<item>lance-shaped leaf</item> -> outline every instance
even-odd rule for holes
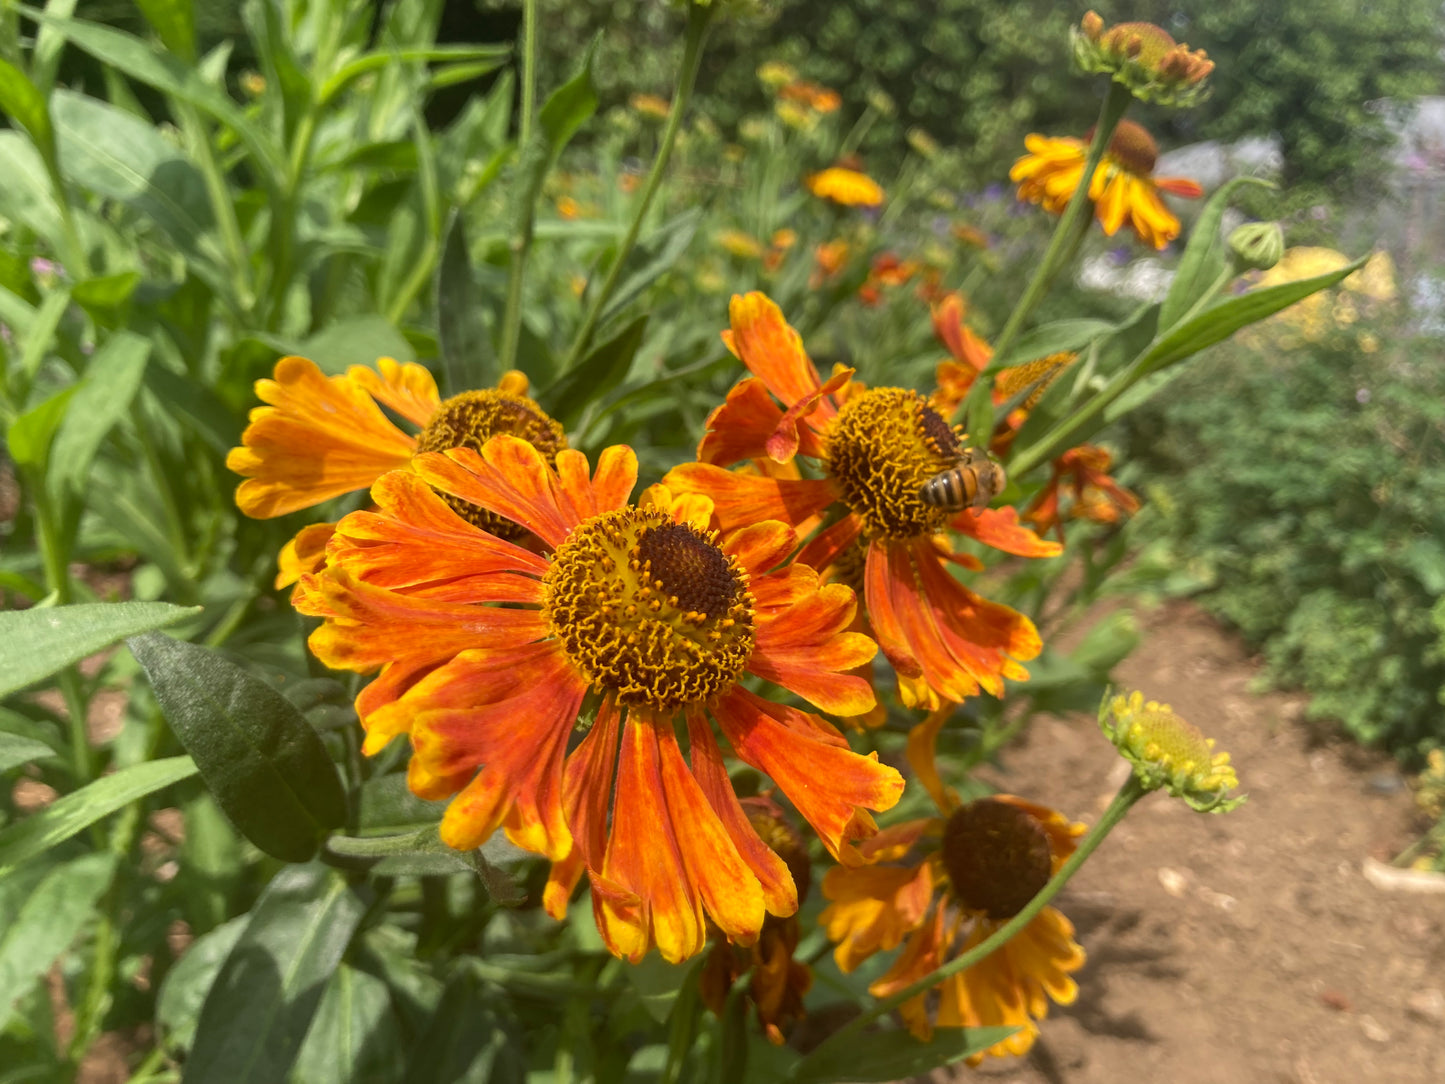
[[[17,1000],[25,995],[75,939],[91,918],[95,903],[110,882],[117,856],[96,852],[56,867],[46,874],[0,934],[0,1031],[4,1030]]]
[[[50,759],[56,757],[56,751],[44,742],[25,736],[0,731],[0,772],[4,772],[19,765],[43,759]]]
[[[45,97],[24,72],[8,60],[0,59],[0,111],[8,115],[27,131],[46,164],[55,176],[56,160],[55,139]]]
[[[332,836],[325,842],[328,854],[381,876],[428,876],[470,872],[476,875],[489,895],[498,903],[515,907],[526,899],[526,893],[499,864],[514,865],[527,854],[509,843],[500,831],[482,847],[471,851],[457,851],[441,841],[436,825],[414,832],[398,835],[364,837]]]
[[[294,1080],[308,1084],[350,1084],[362,1081],[394,1081],[402,1074],[408,1044],[393,1008],[390,989],[382,979],[343,964],[333,973],[295,1064]]]
[[[436,272],[437,327],[439,344],[450,393],[455,394],[465,389],[486,387],[495,384],[500,376],[482,317],[482,300],[473,276],[463,217],[459,210],[453,210],[446,227],[442,253]]]
[[[321,740],[302,715],[279,691],[205,648],[151,633],[131,639],[128,643],[150,679],[167,721],[195,761],[209,789],[238,830],[265,852],[287,861],[304,861],[314,855],[322,834],[345,823],[347,801],[335,769]]]
[[[22,863],[68,839],[131,802],[195,774],[197,769],[190,757],[181,756],[137,764],[112,773],[60,798],[45,808],[0,830],[0,878],[4,877]]]
[[[251,918],[221,968],[203,1005],[185,1072],[186,1084],[274,1084],[285,1080],[315,1014],[322,995],[366,909],[366,901],[334,871],[314,864],[283,869],[272,881],[252,911]]]
[[[1225,240],[1221,233],[1223,215],[1235,191],[1243,185],[1251,184],[1271,188],[1275,187],[1272,183],[1258,178],[1237,177],[1220,187],[1206,203],[1192,229],[1188,243],[1160,311],[1159,326],[1167,330],[1178,322],[1219,279],[1225,272],[1228,259]]]
[[[518,1033],[516,1021],[504,1018],[495,1006],[489,1004],[481,981],[471,971],[461,970],[450,981],[426,1030],[411,1046],[411,1056],[402,1084],[433,1084],[442,1080],[459,1084],[523,1084],[527,1076],[524,1059],[509,1037]]]
[[[150,340],[123,330],[108,338],[91,359],[82,382],[58,429],[47,466],[49,486],[53,492],[79,491],[85,483],[92,460],[112,427],[129,413],[131,403],[140,385],[151,348]]]
[[[644,338],[649,318],[645,314],[635,319],[614,337],[598,346],[578,365],[566,373],[539,395],[539,401],[547,411],[565,427],[570,428],[578,422],[588,404],[599,400],[623,381]]]
[[[182,607],[160,602],[122,602],[72,605],[0,612],[0,657],[5,661],[0,673],[0,697],[34,683],[122,639],[169,625],[200,612],[200,607]]]
[[[838,1084],[843,1081],[865,1084],[903,1079],[926,1073],[937,1067],[954,1064],[1007,1038],[1019,1029],[1009,1027],[963,1029],[938,1028],[931,1042],[922,1042],[907,1031],[850,1034],[842,1039],[826,1041],[800,1062],[789,1079],[791,1084]]]

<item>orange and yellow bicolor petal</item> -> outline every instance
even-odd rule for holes
[[[831,903],[818,918],[829,939],[835,943],[834,957],[841,971],[849,974],[874,953],[894,949],[924,921],[933,898],[934,882],[931,866],[927,861],[911,866],[886,866],[834,867],[826,873],[822,883],[823,894]]]
[[[724,342],[753,374],[763,380],[768,389],[787,407],[817,396],[823,385],[816,368],[806,352],[799,333],[788,324],[777,304],[761,292],[754,291],[744,295],[734,295],[729,304],[730,331],[724,334]],[[819,431],[836,413],[836,407],[825,398],[815,401],[814,409],[804,417]]]
[[[705,463],[687,463],[674,468],[664,477],[664,483],[675,492],[697,492],[709,496],[714,502],[717,526],[724,532],[730,532],[762,520],[778,520],[796,528],[805,526],[837,499],[837,486],[828,479],[788,479],[731,471]]]
[[[375,369],[365,366],[351,366],[345,375],[373,397],[418,427],[424,427],[433,419],[441,405],[441,399],[434,378],[425,367],[412,363],[398,363],[393,357],[378,358]],[[518,373],[507,376],[521,376],[522,386],[518,394],[526,394],[526,378]]]
[[[227,468],[246,477],[235,493],[238,506],[248,517],[265,518],[280,516],[368,486],[387,471],[407,466],[417,443],[388,419],[366,389],[349,376],[325,376],[312,361],[294,356],[279,360],[272,379],[257,380],[254,391],[266,405],[252,409],[240,446],[227,455]]]

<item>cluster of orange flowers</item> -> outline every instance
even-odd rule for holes
[[[949,359],[939,365],[935,391],[865,386],[844,366],[822,376],[775,302],[758,292],[732,298],[724,343],[748,371],[710,415],[695,456],[637,494],[638,458],[625,444],[603,448],[592,463],[532,397],[523,374],[443,400],[427,369],[386,359],[330,377],[303,357],[282,358],[227,465],[243,477],[236,500],[247,515],[273,518],[369,489],[365,509],[302,528],[281,552],[278,580],[300,612],[321,619],[309,647],[329,667],[376,675],[355,700],[368,755],[405,740],[411,791],[447,803],[440,838],[457,849],[475,848],[497,831],[550,863],[542,905],[560,919],[585,879],[597,928],[611,952],[636,962],[652,949],[676,963],[717,945],[703,972],[703,998],[717,1001],[744,971],[763,1027],[776,1042],[800,1015],[811,972],[792,958],[799,936],[795,916],[811,875],[793,814],[808,824],[837,864],[823,880],[824,925],[843,970],[903,944],[903,952],[871,989],[880,997],[904,988],[1016,916],[1071,853],[1082,827],[1044,806],[1009,796],[965,803],[942,782],[933,753],[938,734],[960,702],[1024,679],[1042,644],[1032,620],[970,587],[978,546],[1026,560],[1058,555],[1064,515],[1115,521],[1139,502],[1110,479],[1108,453],[1084,446],[1067,453],[1022,519],[1014,507],[956,509],[925,498],[925,486],[959,467],[967,440],[951,419],[991,359],[990,346],[965,324],[966,304],[918,266],[885,254],[875,260],[863,295],[919,277]],[[1003,950],[902,1009],[911,1030],[999,1023],[1020,1029],[990,1053],[1026,1051],[1051,1000],[1071,1002],[1083,953],[1066,918],[1046,908]],[[1154,150],[1143,129],[1123,128],[1089,187],[1107,233],[1128,222],[1143,241],[1160,246],[1178,233],[1156,190],[1198,195],[1197,185],[1152,178]],[[886,715],[877,687],[882,673],[904,707],[929,713],[910,735],[907,760],[938,814],[880,830],[872,817],[899,802],[904,776],[859,746]],[[1084,142],[1030,137],[1030,154],[1013,167],[1021,197],[1059,213],[1083,178]],[[1062,353],[1001,371],[990,389],[1002,420],[973,444],[1005,452],[1036,399],[1075,359]],[[806,179],[813,194],[849,207],[881,204],[883,188],[858,169],[836,165]],[[731,252],[765,262],[796,243],[790,230],[765,245],[742,233],[718,237]],[[782,78],[778,96],[819,112],[838,108],[836,93]],[[744,763],[772,782],[771,799],[738,795],[728,764]],[[818,248],[818,276],[837,276],[850,250],[840,241]]]

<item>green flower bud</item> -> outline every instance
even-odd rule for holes
[[[1275,266],[1283,256],[1285,245],[1283,231],[1277,222],[1258,222],[1241,225],[1228,235],[1227,244],[1237,271],[1254,270],[1267,270]]]

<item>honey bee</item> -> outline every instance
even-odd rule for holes
[[[969,507],[977,511],[987,507],[1005,488],[1007,480],[1004,468],[980,449],[971,447],[963,449],[954,465],[928,479],[921,487],[919,496],[924,504],[955,513]]]

